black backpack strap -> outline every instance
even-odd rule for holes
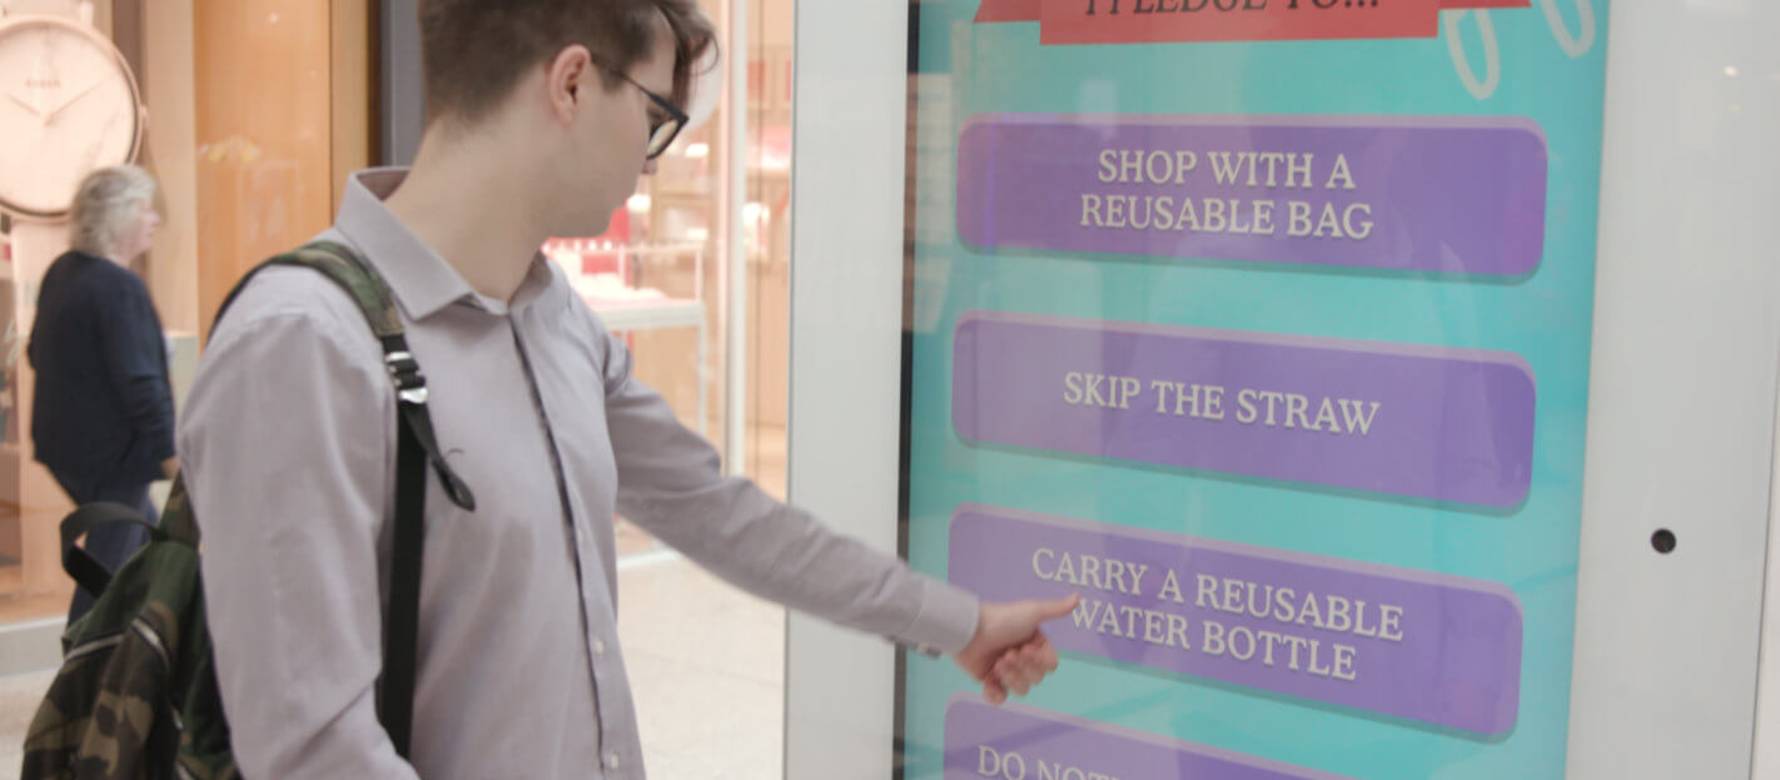
[[[395,301],[382,277],[350,248],[334,242],[316,242],[267,261],[250,272],[229,295],[218,314],[218,321],[253,276],[271,266],[300,266],[319,271],[345,291],[356,303],[381,345],[385,366],[397,394],[398,438],[395,522],[388,603],[385,614],[383,671],[377,698],[379,719],[388,732],[398,754],[406,758],[411,744],[413,704],[416,684],[419,607],[425,531],[426,466],[432,465],[449,499],[467,512],[475,509],[474,495],[447,463],[436,440],[427,407],[428,393],[424,376],[408,347]]]
[[[398,426],[397,492],[388,607],[385,615],[384,662],[377,702],[380,719],[400,756],[409,757],[418,662],[419,607],[425,530],[424,510],[427,446],[422,439],[431,437],[430,423],[423,404],[402,400],[403,409],[412,406],[419,409],[418,415],[404,413],[405,424]]]
[[[122,504],[107,502],[94,502],[83,505],[67,516],[60,524],[63,567],[73,580],[95,598],[103,594],[114,574],[78,545],[77,541],[91,531],[104,527],[133,524],[154,530],[137,509]]]

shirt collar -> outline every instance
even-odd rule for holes
[[[409,230],[383,203],[407,177],[407,168],[381,168],[362,171],[350,176],[335,224],[339,232],[359,247],[386,280],[398,302],[414,321],[421,321],[458,302],[500,316],[527,307],[557,286],[557,277],[541,254],[536,255],[511,304],[477,293],[450,264]]]

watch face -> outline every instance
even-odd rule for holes
[[[97,168],[129,161],[137,146],[139,112],[137,90],[129,71],[111,44],[91,31],[60,20],[35,18],[0,25],[0,206],[28,216],[51,217],[66,213],[83,175]]]

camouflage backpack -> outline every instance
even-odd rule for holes
[[[21,777],[90,780],[148,779],[221,780],[239,777],[217,682],[200,581],[199,530],[182,478],[175,480],[161,527],[150,529],[151,541],[113,575],[73,543],[93,528],[120,523],[146,524],[134,509],[102,503],[83,506],[64,520],[61,529],[64,569],[97,598],[89,613],[69,626],[63,637],[64,662],[27,731]],[[399,407],[395,534],[385,618],[383,671],[377,690],[378,715],[400,754],[407,757],[412,716],[426,471],[430,462],[452,502],[473,511],[474,496],[447,466],[432,432],[424,378],[407,347],[398,313],[383,279],[348,247],[320,241],[263,263],[240,282],[222,306],[223,312],[257,272],[273,265],[313,268],[344,289],[359,306],[381,344]]]

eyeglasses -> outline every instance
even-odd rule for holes
[[[653,160],[659,157],[667,151],[679,134],[689,122],[689,115],[670,100],[642,85],[627,74],[601,64],[598,66],[640,90],[654,105],[661,112],[662,116],[651,117],[650,122],[648,144],[646,150],[646,159]]]

